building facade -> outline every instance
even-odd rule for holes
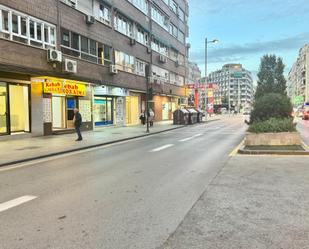
[[[297,60],[293,65],[288,75],[287,90],[288,95],[291,99],[295,107],[302,105],[305,102],[309,102],[309,69],[308,71],[309,65],[309,46],[307,43],[304,47],[299,50],[299,54]]]
[[[185,98],[185,82],[186,70],[185,63],[188,53],[186,38],[188,34],[188,4],[187,0],[48,0],[28,0],[22,1],[0,0],[0,135],[20,134],[37,136],[70,131],[73,127],[73,108],[79,108],[83,118],[83,128],[88,130],[107,125],[134,125],[139,123],[139,116],[146,106],[147,84],[152,99],[152,107],[155,111],[156,121],[170,119],[181,98]]]
[[[238,112],[250,110],[252,105],[254,88],[253,90],[253,80],[251,74],[251,72],[243,68],[241,64],[226,64],[221,69],[216,71],[209,74],[208,82],[212,83],[216,86],[214,93],[214,105],[221,105],[223,100],[230,103],[231,109],[238,111]]]
[[[187,70],[188,70],[186,82],[187,91],[188,99],[188,106],[192,106],[199,107],[202,105],[203,98],[202,96],[203,92],[200,86],[201,75],[201,71],[196,63],[188,61],[188,65]]]

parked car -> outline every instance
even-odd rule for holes
[[[305,120],[309,120],[309,110],[304,110],[303,113],[302,119]]]
[[[250,112],[244,112],[243,114],[244,122],[247,124],[249,124],[250,120]]]

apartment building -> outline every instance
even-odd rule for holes
[[[185,40],[188,36],[188,0],[23,0],[0,0],[0,135],[33,136],[47,135],[69,131],[73,129],[73,108],[78,107],[83,118],[83,129],[89,130],[108,125],[134,125],[139,123],[138,117],[146,105],[147,82],[152,99],[151,103],[157,121],[171,119],[173,111],[185,96],[185,82],[188,47]]]
[[[307,44],[299,50],[299,54],[297,60],[293,65],[288,75],[287,87],[287,91],[288,95],[291,99],[295,107],[299,106],[304,104],[304,102],[309,102],[309,69],[308,71],[309,65],[309,45]]]
[[[221,105],[224,97],[229,101],[231,108],[237,111],[249,110],[251,108],[253,99],[253,80],[250,71],[246,70],[241,64],[226,64],[221,69],[216,71],[209,74],[208,82],[216,85],[216,89],[214,93],[214,97],[215,105]]]

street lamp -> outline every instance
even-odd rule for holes
[[[213,39],[215,40],[208,41],[207,36],[205,39],[205,119],[207,122],[207,48],[209,43],[211,43],[215,44],[219,43],[219,40],[217,39]]]

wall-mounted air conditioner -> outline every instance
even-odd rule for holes
[[[48,49],[47,52],[47,61],[50,62],[62,62],[62,52],[54,49]]]
[[[89,24],[94,24],[95,22],[95,17],[91,15],[87,15],[86,18],[86,23]]]
[[[159,55],[159,62],[164,63],[168,62],[167,61],[167,58],[163,55]]]
[[[77,73],[77,61],[69,59],[65,59],[64,64],[64,71],[68,73]]]
[[[110,74],[117,74],[118,72],[118,68],[117,70],[116,65],[110,65]]]

